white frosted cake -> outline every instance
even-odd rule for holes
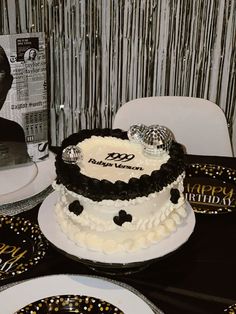
[[[146,127],[134,126],[128,133],[120,130],[102,129],[84,130],[72,135],[63,141],[61,150],[56,159],[57,180],[54,184],[54,188],[58,191],[59,198],[55,208],[56,219],[62,230],[67,236],[79,246],[107,253],[122,252],[131,252],[149,247],[175,231],[186,215],[185,204],[183,193],[184,165],[184,153],[181,145],[175,142],[169,135],[163,127],[156,126]]]

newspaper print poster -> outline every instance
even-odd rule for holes
[[[9,167],[28,162],[32,160],[37,162],[48,157],[48,118],[46,70],[46,54],[44,33],[22,33],[24,34],[4,35],[0,35],[0,167]]]

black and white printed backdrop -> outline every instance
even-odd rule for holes
[[[235,106],[236,88],[236,1],[232,0],[185,0],[148,0],[15,0],[0,0],[0,34],[43,31],[47,34],[48,52],[50,128],[51,141],[53,145],[60,144],[62,139],[81,128],[110,127],[117,109],[128,100],[141,97],[157,95],[175,95],[201,97],[217,103],[225,112],[233,142],[236,146]]]

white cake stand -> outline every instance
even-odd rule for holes
[[[158,243],[146,249],[141,249],[136,252],[130,252],[107,254],[80,247],[72,241],[62,232],[58,223],[57,223],[54,211],[54,207],[58,198],[58,192],[53,192],[44,200],[39,210],[38,219],[39,225],[43,234],[48,240],[54,246],[69,257],[85,264],[94,270],[107,274],[130,273],[143,269],[158,259],[165,257],[178,249],[188,240],[194,229],[195,223],[195,215],[193,210],[189,203],[187,203],[187,216],[183,222],[178,226],[177,230]]]

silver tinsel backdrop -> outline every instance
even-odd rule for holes
[[[0,0],[0,34],[26,32],[45,31],[47,35],[48,50],[50,97],[50,133],[52,144],[60,144],[62,139],[81,128],[110,127],[117,109],[124,103],[135,98],[157,95],[175,95],[201,97],[217,103],[225,112],[228,122],[231,135],[235,142],[235,132],[232,136],[233,124],[235,129],[236,75],[236,0],[119,0],[17,0]]]

